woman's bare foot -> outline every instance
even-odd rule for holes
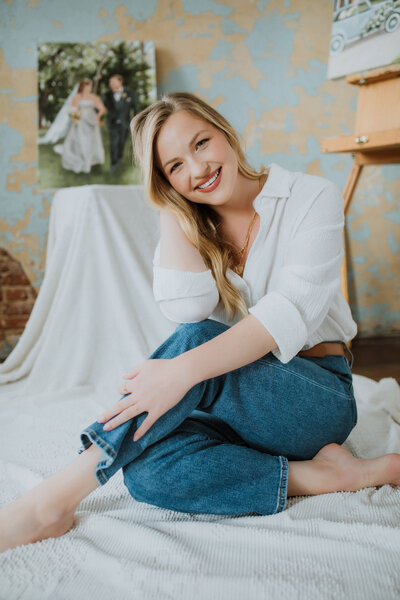
[[[35,488],[0,510],[0,552],[22,545],[31,543],[53,537],[58,537],[70,530],[73,525],[74,519],[74,511],[70,512],[66,512],[45,506],[38,496]]]
[[[70,530],[74,522],[74,513],[81,500],[99,486],[94,471],[102,452],[100,448],[93,444],[73,461],[61,470],[43,481],[24,495],[0,510],[0,552],[22,545],[31,543],[53,537],[58,537]]]
[[[323,447],[314,457],[311,461],[289,461],[288,496],[301,495],[310,495],[341,491],[355,491],[368,487],[380,486],[385,484],[400,485],[400,454],[388,454],[372,459],[362,459],[354,457],[350,452],[334,442]]]

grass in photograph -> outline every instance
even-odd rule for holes
[[[89,173],[76,173],[63,168],[61,162],[61,155],[57,153],[53,150],[53,144],[44,144],[38,146],[39,152],[39,189],[43,190],[85,185],[99,184],[112,185],[141,185],[142,183],[139,169],[133,162],[132,144],[129,135],[126,142],[124,151],[123,160],[112,174],[110,171],[110,164],[109,141],[108,133],[105,124],[101,128],[102,137],[105,153],[105,163],[102,165],[94,165]],[[44,135],[45,131],[40,131],[40,136]]]

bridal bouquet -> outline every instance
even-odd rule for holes
[[[68,113],[71,118],[75,120],[79,120],[81,113],[78,107],[71,107],[70,109],[69,107]]]

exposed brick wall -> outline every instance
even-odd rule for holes
[[[19,261],[12,257],[4,248],[0,248],[0,360],[4,360],[16,344],[25,327],[30,315],[37,296],[37,291],[32,286]]]

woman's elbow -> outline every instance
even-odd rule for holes
[[[177,323],[188,323],[199,322],[206,319],[214,312],[219,300],[219,294],[217,292],[204,297],[187,298],[168,300],[160,300],[157,303],[161,311],[167,319]]]

